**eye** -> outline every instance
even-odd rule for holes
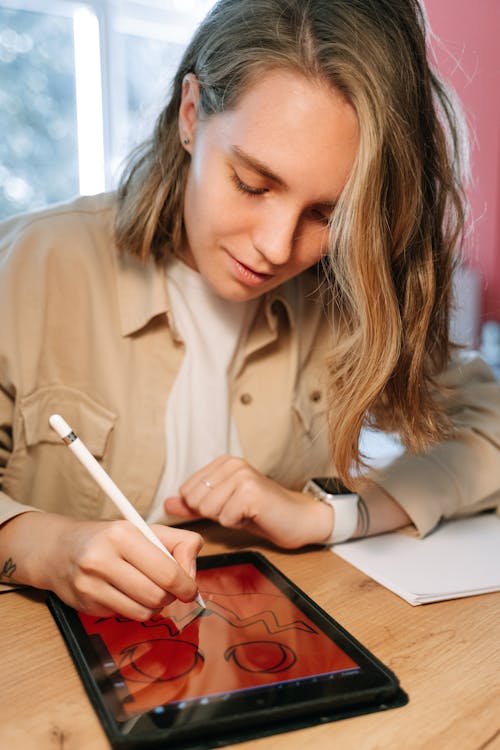
[[[309,218],[313,221],[319,223],[324,226],[328,226],[331,217],[331,213],[326,213],[322,210],[318,208],[311,208],[309,211]]]
[[[241,180],[237,173],[233,171],[232,176],[232,180],[237,190],[248,196],[258,196],[263,194],[267,192],[267,188],[261,187],[259,188],[251,186]]]

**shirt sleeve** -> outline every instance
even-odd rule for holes
[[[10,456],[12,439],[11,435],[12,415],[13,407],[0,382],[0,525],[4,523],[11,518],[23,512],[36,510],[35,508],[15,501],[8,495],[2,491],[2,485],[3,475]]]
[[[4,473],[10,457],[12,449],[12,429],[14,406],[14,400],[10,395],[7,386],[6,368],[0,363],[0,525],[18,515],[27,511],[35,511],[39,512],[39,509],[33,507],[16,501],[2,490]]]
[[[438,444],[424,454],[403,453],[386,466],[371,473],[371,478],[387,491],[405,510],[422,536],[430,532],[442,519],[470,515],[495,507],[500,514],[500,384],[478,354],[471,352],[459,352],[439,382],[454,390],[447,409],[455,430],[451,438]]]
[[[15,516],[23,512],[37,510],[32,507],[16,501],[3,491],[3,483],[5,471],[10,459],[13,447],[13,428],[16,387],[13,381],[11,365],[13,343],[16,339],[15,332],[15,327],[19,317],[19,310],[12,302],[16,295],[16,285],[11,277],[10,267],[20,223],[16,218],[3,222],[0,228],[0,328],[1,332],[0,347],[0,525]]]

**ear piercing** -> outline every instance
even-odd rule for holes
[[[185,136],[182,141],[184,145],[188,145],[190,142],[190,138],[187,136]]]

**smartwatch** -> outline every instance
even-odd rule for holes
[[[336,478],[323,477],[310,479],[303,488],[303,492],[310,494],[317,499],[330,505],[334,510],[334,527],[331,534],[324,544],[329,545],[345,541],[354,535],[358,522],[358,506],[359,496],[353,493]]]

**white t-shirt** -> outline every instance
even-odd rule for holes
[[[239,440],[230,411],[228,377],[240,339],[245,335],[257,305],[257,300],[246,302],[228,301],[218,296],[200,274],[178,259],[174,257],[167,267],[167,288],[171,306],[173,322],[185,344],[185,355],[168,399],[165,418],[166,440],[166,463],[151,510],[146,519],[150,522],[171,522],[177,520],[164,514],[163,503],[166,497],[177,494],[179,486],[193,473],[221,454],[241,455]]]

